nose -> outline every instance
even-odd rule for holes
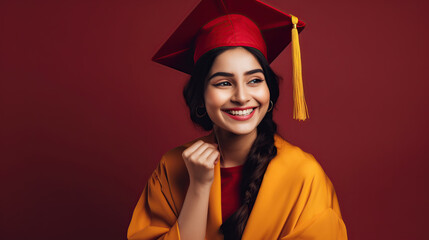
[[[240,105],[243,105],[249,101],[250,101],[250,95],[247,88],[242,84],[238,84],[240,85],[237,85],[231,98],[231,101]]]

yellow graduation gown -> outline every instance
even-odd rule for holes
[[[275,142],[278,152],[276,157],[272,159],[267,168],[256,200],[243,234],[242,240],[258,239],[307,240],[343,240],[347,239],[346,228],[341,216],[338,200],[333,185],[313,156],[290,144],[276,134]],[[194,141],[167,152],[150,178],[135,208],[127,234],[129,240],[158,239],[180,239],[180,231],[177,220],[184,201],[189,183],[189,176],[181,155],[183,150],[191,145]],[[215,167],[214,180],[210,191],[206,240],[219,240],[224,238],[218,230],[222,223],[221,202],[221,189],[220,166],[219,161]],[[214,142],[213,134],[200,138],[207,142]]]

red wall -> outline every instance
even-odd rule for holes
[[[132,211],[149,175],[164,152],[201,134],[190,122],[180,92],[188,76],[150,61],[151,57],[199,1],[195,0],[183,1],[168,0],[158,1],[0,1],[0,160],[0,239],[124,239]],[[421,239],[426,236],[428,209],[427,173],[429,169],[427,156],[428,128],[428,35],[427,0],[393,1],[372,0],[350,1],[335,0],[319,1],[299,1],[271,0],[266,2],[302,18],[308,25],[301,38],[305,90],[311,119],[303,124],[291,120],[292,107],[289,48],[271,65],[284,79],[276,117],[282,136],[316,156],[335,185],[350,239]]]

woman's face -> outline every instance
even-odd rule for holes
[[[215,60],[209,72],[204,96],[207,113],[213,123],[222,129],[229,132],[240,135],[252,133],[257,127],[264,117],[269,106],[270,96],[269,90],[261,67],[257,59],[249,52],[243,48],[239,47],[228,50],[219,55]]]

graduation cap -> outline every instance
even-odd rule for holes
[[[246,46],[255,48],[262,52],[270,64],[284,49],[292,41],[294,95],[294,119],[305,120],[308,116],[308,112],[304,97],[301,68],[301,60],[299,46],[298,33],[304,29],[305,23],[299,20],[295,16],[284,13],[258,0],[202,0],[197,7],[193,10],[153,57],[151,60],[188,74],[192,72],[194,64],[205,53],[217,47],[232,46]]]

